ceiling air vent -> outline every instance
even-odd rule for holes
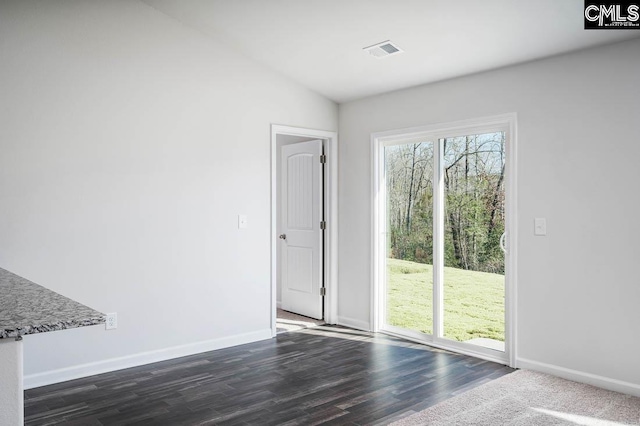
[[[381,58],[396,54],[403,52],[397,45],[390,41],[386,41],[367,47],[363,49],[373,56],[377,58]]]

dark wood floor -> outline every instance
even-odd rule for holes
[[[382,335],[373,335],[339,327],[322,326],[316,328],[280,334],[274,339],[119,371],[25,391],[25,425],[122,425],[126,424],[181,425],[217,424],[232,425],[336,424],[361,425],[384,424],[442,401],[454,395],[511,372],[510,368],[498,364],[434,349]]]

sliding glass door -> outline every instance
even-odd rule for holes
[[[420,334],[433,334],[433,223],[431,203],[433,191],[434,159],[434,143],[430,141],[408,141],[384,147],[384,163],[386,178],[386,254],[383,261],[386,263],[385,310],[386,325],[392,330],[398,331],[403,330]]]
[[[506,265],[505,260],[507,219],[507,151],[510,128],[507,124],[394,134],[376,138],[377,162],[376,207],[377,329],[443,347],[507,362],[506,346]]]
[[[505,132],[492,132],[441,139],[443,179],[443,232],[441,236],[443,248],[443,338],[497,350],[504,351],[505,299],[505,258],[500,246],[500,240],[505,228],[505,187],[504,183],[505,165]]]

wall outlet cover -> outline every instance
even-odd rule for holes
[[[117,313],[107,313],[106,316],[105,328],[106,330],[115,329],[117,328]]]

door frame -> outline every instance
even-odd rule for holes
[[[382,280],[386,273],[383,260],[386,256],[386,239],[382,237],[384,215],[380,213],[384,210],[385,196],[380,185],[384,172],[381,155],[381,150],[385,143],[402,138],[418,137],[427,134],[437,143],[438,138],[470,134],[465,132],[489,131],[493,129],[506,129],[509,134],[506,147],[505,187],[506,199],[506,239],[508,251],[505,261],[505,348],[506,360],[494,357],[481,350],[477,351],[453,341],[445,343],[441,338],[422,339],[416,331],[415,336],[402,334],[402,337],[432,346],[498,362],[505,362],[512,367],[516,367],[517,351],[517,233],[518,226],[517,207],[517,113],[510,113],[500,115],[380,132],[371,134],[372,160],[372,243],[371,250],[372,268],[371,299],[370,304],[372,331],[396,334],[391,331],[382,329],[382,313],[384,298]],[[434,279],[434,296],[441,300],[442,296]],[[438,319],[434,318],[434,334],[436,329]],[[442,256],[438,251],[434,256]]]
[[[326,295],[324,301],[324,321],[329,324],[335,324],[337,319],[337,294],[338,286],[337,282],[338,252],[338,193],[337,189],[338,179],[338,136],[336,132],[272,124],[271,129],[271,258],[271,328],[273,338],[277,333],[276,321],[277,317],[277,270],[279,262],[277,255],[277,249],[278,237],[277,233],[278,207],[280,201],[277,196],[278,179],[277,160],[278,156],[277,141],[277,135],[305,137],[323,140],[326,162],[324,174],[324,215],[326,223],[323,252],[324,256],[324,285],[326,289]]]

